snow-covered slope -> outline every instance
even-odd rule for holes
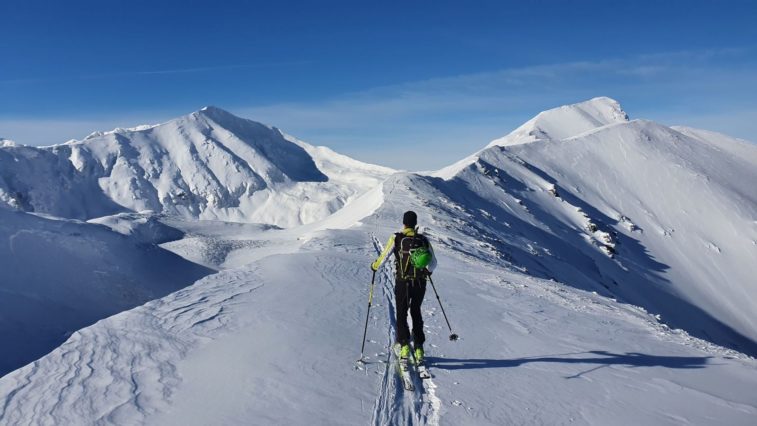
[[[298,141],[274,128],[234,116],[216,107],[206,107],[199,111],[164,124],[94,133],[84,140],[43,148],[21,147],[0,149],[0,202],[18,209],[45,213],[68,218],[87,219],[123,212],[151,211],[188,218],[267,223],[287,227],[311,222],[327,216],[377,184],[393,170],[359,162]]]
[[[0,208],[0,319],[0,340],[4,349],[0,358],[0,376],[40,357],[64,342],[73,332],[98,320],[170,293],[188,285],[213,271],[189,262],[148,242],[144,231],[139,239],[115,233],[104,226],[83,223],[67,220],[54,220]],[[170,230],[158,224],[152,224],[152,239],[180,238],[181,233],[170,235]]]
[[[463,163],[439,172],[455,190],[450,193],[462,205],[474,227],[486,226],[491,237],[503,243],[519,236],[529,241],[529,249],[542,265],[530,271],[584,288],[594,286],[629,302],[644,306],[672,325],[690,330],[692,334],[757,355],[757,261],[757,194],[752,183],[757,181],[757,146],[712,133],[690,129],[674,129],[644,120],[623,121],[620,107],[607,110],[608,105],[617,105],[603,97],[586,102],[541,113],[526,128],[551,129],[555,122],[562,131],[547,131],[525,144],[493,143]],[[571,276],[562,269],[577,267],[580,276]],[[503,140],[519,140],[515,132]],[[479,204],[484,214],[471,208]],[[571,127],[560,124],[580,122]],[[581,133],[568,137],[573,130]],[[598,126],[587,131],[592,123]]]
[[[755,231],[755,151],[752,145],[691,129],[673,129],[640,120],[628,121],[615,101],[601,98],[540,114],[526,126],[520,143],[494,143],[458,164],[431,176],[395,173],[324,219],[291,228],[162,217],[161,223],[188,233],[185,238],[161,245],[196,262],[221,271],[179,291],[76,332],[58,350],[0,379],[0,423],[103,424],[508,424],[709,424],[752,425],[757,415],[757,362],[749,356],[711,343],[717,342],[754,355],[753,267]],[[430,287],[423,308],[432,380],[416,381],[416,392],[402,391],[388,350],[395,338],[392,278],[386,267],[377,276],[366,344],[367,365],[356,369],[370,284],[369,264],[408,209],[416,210],[440,260],[433,278],[455,332],[462,338],[454,343],[447,340],[449,331]],[[307,152],[318,169],[331,178],[352,161],[289,139]],[[145,239],[139,215],[121,214],[96,220],[124,234]]]
[[[496,146],[510,146],[530,143],[537,141],[557,141],[599,128],[610,125],[627,122],[629,117],[616,100],[605,97],[599,97],[580,103],[563,106],[542,112],[504,137],[492,141],[483,149],[447,167],[441,169],[432,175],[449,179],[476,160],[485,149]]]
[[[752,391],[757,385],[757,362],[664,326],[642,309],[523,272],[504,257],[498,259],[465,222],[457,204],[446,194],[444,181],[412,175],[396,175],[383,186],[384,203],[358,226],[345,230],[312,231],[312,227],[287,230],[245,230],[231,224],[232,243],[255,241],[257,252],[237,244],[239,252],[249,254],[249,263],[208,277],[187,288],[77,332],[56,351],[0,380],[0,422],[76,423],[183,425],[192,424],[472,424],[711,424],[750,425],[757,414],[757,402]],[[394,339],[392,274],[386,269],[378,274],[368,329],[367,366],[356,370],[370,281],[367,265],[380,248],[378,241],[394,230],[404,208],[416,208],[435,243],[440,262],[434,281],[460,342],[448,342],[445,321],[429,287],[424,308],[428,357],[433,378],[421,383],[413,393],[401,390],[388,349]],[[216,223],[204,231],[221,240],[227,225]],[[350,209],[366,210],[354,203]]]
[[[232,115],[217,108],[210,107],[163,124],[93,133],[84,140],[42,148],[19,146],[3,138],[0,148],[0,208],[2,216],[0,243],[0,291],[8,293],[1,302],[7,309],[0,313],[0,338],[16,349],[0,361],[0,375],[33,360],[59,345],[70,333],[100,319],[184,287],[213,271],[181,259],[155,245],[163,242],[188,259],[217,269],[217,253],[205,260],[205,244],[212,245],[213,238],[191,235],[172,246],[170,242],[182,237],[182,233],[158,222],[157,217],[216,219],[272,224],[259,227],[291,226],[326,217],[373,188],[393,170],[356,161],[323,147],[314,147],[270,127]],[[25,250],[15,249],[23,241]],[[88,219],[91,224],[81,223],[79,219]]]
[[[542,112],[503,138],[492,141],[487,147],[496,146],[507,146],[521,144],[541,140],[548,140],[557,141],[612,124],[628,122],[628,116],[617,101],[606,97],[599,97],[584,102],[560,107]]]

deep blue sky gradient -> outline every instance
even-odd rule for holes
[[[540,110],[605,94],[619,99],[631,116],[708,128],[757,141],[757,1],[516,1],[401,1],[362,2],[350,1],[268,2],[218,1],[2,1],[3,35],[0,47],[0,135],[22,143],[49,144],[82,137],[91,131],[165,120],[211,104],[277,126],[309,142],[326,145],[357,158],[403,168],[438,168],[505,134]],[[377,143],[385,148],[379,156],[373,152]],[[396,153],[402,148],[417,159]]]

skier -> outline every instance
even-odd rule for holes
[[[403,216],[403,228],[401,232],[392,235],[380,255],[371,265],[373,272],[377,271],[388,258],[394,255],[395,259],[395,288],[397,339],[400,359],[406,361],[410,354],[410,333],[407,320],[407,312],[409,308],[412,321],[412,332],[414,351],[414,359],[417,365],[423,364],[424,354],[423,345],[425,341],[421,308],[426,289],[426,278],[431,275],[436,266],[436,259],[433,253],[433,249],[427,238],[419,233],[417,227],[417,214],[412,211],[406,211]]]

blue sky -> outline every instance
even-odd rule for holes
[[[0,136],[28,144],[45,145],[83,137],[93,131],[164,121],[211,104],[278,127],[310,143],[327,146],[359,159],[405,169],[430,169],[447,165],[505,134],[541,110],[598,96],[617,98],[632,118],[647,118],[667,124],[682,124],[716,130],[757,142],[757,3],[750,1],[636,1],[412,1],[227,2],[191,1],[1,1],[4,34],[0,47]]]

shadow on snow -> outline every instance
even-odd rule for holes
[[[598,364],[598,367],[565,378],[575,378],[587,373],[607,366],[616,365],[631,367],[661,367],[675,369],[695,369],[704,368],[709,364],[710,356],[701,357],[681,356],[662,356],[631,352],[622,354],[596,350],[580,353],[550,356],[530,357],[510,359],[455,359],[449,358],[427,357],[427,362],[434,368],[446,370],[456,370],[518,367],[525,364],[532,363],[592,364]],[[564,355],[582,355],[589,354],[594,356],[576,357],[568,357]]]

